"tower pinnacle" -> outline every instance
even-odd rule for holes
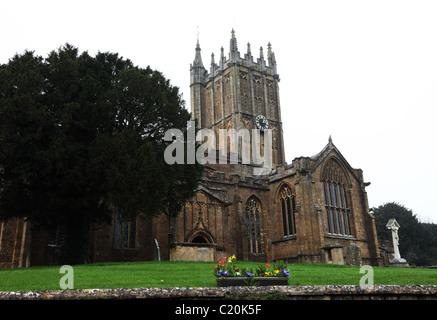
[[[234,29],[232,29],[231,34],[232,34],[230,42],[230,51],[232,52],[234,51],[238,51],[237,41],[235,36],[235,32]]]
[[[232,62],[236,62],[239,61],[240,57],[238,50],[237,40],[235,36],[235,32],[233,28],[231,34],[232,34],[230,42],[230,59]]]
[[[204,67],[202,61],[201,54],[201,50],[199,42],[199,39],[197,39],[195,58],[192,66],[195,67]]]

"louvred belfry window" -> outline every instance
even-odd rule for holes
[[[351,236],[351,210],[348,202],[348,198],[345,174],[343,170],[337,162],[331,159],[324,167],[322,175],[322,180],[324,196],[326,220],[326,225],[328,234],[346,236]]]

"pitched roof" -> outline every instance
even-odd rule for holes
[[[356,171],[361,169],[354,169],[349,163],[339,150],[334,144],[330,135],[328,142],[328,144],[317,154],[309,158],[314,162],[313,166],[311,169],[312,173],[313,172],[330,156],[334,153],[336,154],[336,157],[342,164],[354,177],[358,182],[360,180],[359,179],[356,173]]]

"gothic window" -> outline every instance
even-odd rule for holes
[[[214,122],[216,122],[221,119],[223,118],[222,100],[221,85],[221,79],[217,79],[215,83],[215,90],[214,101],[215,117]]]
[[[114,248],[117,249],[135,249],[136,231],[136,219],[128,220],[124,219],[120,213],[119,209],[117,209],[115,215],[115,225]]]
[[[250,97],[249,94],[250,93],[248,81],[248,74],[244,72],[240,71],[240,93],[241,101],[242,111],[247,113],[251,113]]]
[[[225,117],[229,114],[230,114],[232,110],[231,105],[232,101],[231,96],[231,82],[230,75],[229,73],[225,75],[225,77],[223,89],[224,90],[223,94],[225,98],[224,107],[224,113],[223,117]]]
[[[252,80],[253,86],[254,95],[255,109],[257,114],[265,113],[263,111],[263,98],[264,94],[262,86],[262,80],[260,76],[254,75]]]
[[[252,197],[247,201],[245,209],[246,229],[246,234],[248,246],[248,253],[262,253],[261,244],[261,238],[260,221],[261,207],[259,201],[254,197]]]
[[[291,191],[291,189],[288,185],[284,185],[281,189],[280,193],[279,193],[282,217],[283,227],[283,232],[284,236],[296,235],[295,211],[295,199]]]
[[[206,89],[206,99],[205,103],[206,109],[204,110],[208,110],[205,114],[204,119],[205,117],[206,122],[205,126],[208,126],[214,123],[214,113],[209,111],[210,110],[214,110],[214,103],[213,98],[214,100],[214,94],[212,85],[209,85]]]
[[[273,81],[272,80],[268,80],[266,81],[267,93],[267,97],[268,101],[267,102],[269,109],[269,116],[272,118],[277,119],[276,106],[276,99],[275,86]]]
[[[328,234],[347,236],[352,235],[351,230],[351,210],[348,204],[348,202],[345,184],[346,184],[346,179],[343,171],[337,162],[331,159],[325,166],[323,171],[322,178],[325,206],[326,222]]]

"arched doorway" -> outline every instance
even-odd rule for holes
[[[205,230],[195,230],[188,239],[187,243],[200,244],[211,244],[215,243],[215,242],[211,234]]]
[[[192,243],[204,244],[209,243],[205,237],[201,235],[198,235],[198,236],[194,238],[191,242]]]
[[[185,242],[175,243],[170,250],[170,260],[200,261],[215,261],[216,249],[217,245],[214,239],[210,233],[206,230],[202,229],[197,229],[192,232],[185,240]]]

